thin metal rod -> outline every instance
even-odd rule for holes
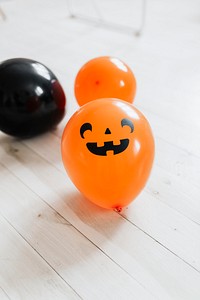
[[[6,20],[6,16],[2,8],[0,6],[0,15],[4,21]]]
[[[141,22],[140,27],[138,31],[138,34],[141,35],[144,29],[146,18],[147,4],[147,0],[143,0],[142,3],[142,7]]]

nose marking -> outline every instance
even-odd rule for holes
[[[105,134],[111,134],[111,132],[109,128],[107,128],[105,132]]]

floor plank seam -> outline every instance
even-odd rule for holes
[[[171,250],[156,239],[152,237],[152,236],[142,229],[135,224],[131,221],[125,217],[123,216],[119,213],[117,214],[119,214],[126,220],[132,224],[134,226],[141,231],[146,235],[149,237],[164,248],[175,256],[186,264],[197,272],[200,273],[200,270],[199,270],[185,260],[179,256]]]
[[[4,220],[8,223],[19,236],[32,248],[40,257],[58,276],[59,277],[60,277],[63,282],[69,286],[78,297],[82,300],[83,300],[83,299],[71,285],[60,275],[62,274],[59,274],[51,264],[39,253],[35,247],[31,245],[29,241],[20,233],[6,217],[0,212],[0,214]]]

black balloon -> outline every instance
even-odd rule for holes
[[[21,58],[16,58],[4,61],[0,65],[0,130],[8,134],[19,137],[30,137],[49,130],[60,122],[64,116],[65,112],[65,105],[66,101],[64,92],[56,76],[45,66],[37,61]]]

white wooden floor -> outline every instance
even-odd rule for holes
[[[47,65],[59,77],[67,96],[68,104],[67,115],[55,131],[33,139],[20,141],[0,133],[0,299],[31,299],[93,299],[163,299],[200,300],[200,4],[199,0],[147,0],[146,25],[142,36],[137,37],[129,33],[95,25],[91,23],[68,18],[67,0],[13,0],[1,1],[0,5],[7,17],[5,21],[0,17],[0,61],[17,56],[35,59]],[[146,116],[152,125],[156,142],[156,156],[153,171],[146,187],[136,200],[120,214],[112,211],[103,210],[84,200],[68,178],[61,161],[60,148],[60,140],[64,126],[71,115],[78,108],[73,93],[74,78],[80,67],[91,58],[103,55],[117,56],[126,62],[133,70],[137,79],[138,87],[135,104]],[[138,27],[140,8],[134,10],[135,0],[100,0],[99,5],[108,18],[134,13],[132,27]],[[81,8],[88,12],[89,1],[81,2]],[[74,9],[80,9],[80,2],[73,0]]]

